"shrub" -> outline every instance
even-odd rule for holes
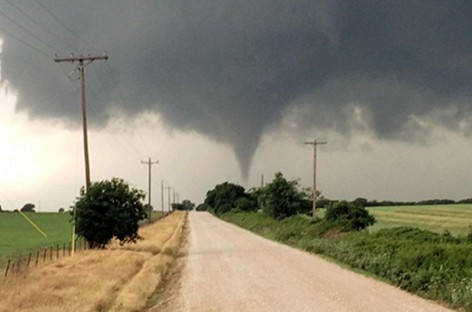
[[[295,180],[286,180],[280,172],[275,175],[274,180],[261,189],[260,194],[263,205],[263,212],[275,219],[282,219],[300,213],[305,213],[310,210],[311,203],[309,200],[309,194],[299,188],[298,182]]]
[[[204,211],[208,210],[208,206],[206,204],[202,203],[198,205],[195,209],[197,211]]]
[[[332,222],[340,227],[341,230],[346,231],[351,231],[353,230],[358,231],[364,229],[369,226],[375,223],[375,217],[370,214],[364,207],[355,205],[346,201],[341,201],[327,208],[325,219],[329,222]]]
[[[225,213],[233,209],[238,209],[246,211],[257,210],[257,202],[251,195],[246,193],[244,188],[238,185],[231,183],[226,182],[215,186],[213,190],[208,191],[205,200],[204,204],[211,210],[216,214],[220,214]]]
[[[103,248],[115,237],[123,244],[127,242],[136,242],[138,235],[138,222],[146,217],[147,213],[141,201],[144,199],[144,192],[130,187],[122,179],[114,178],[110,181],[104,181],[92,183],[87,192],[82,187],[80,196],[76,202],[74,208],[76,211],[76,225],[78,235],[84,237],[87,241],[90,248]]]

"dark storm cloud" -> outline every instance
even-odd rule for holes
[[[467,1],[301,1],[184,1],[180,0],[164,1],[73,1],[65,7],[54,5],[53,1],[41,0],[44,4],[83,39],[73,35],[36,3],[18,2],[24,9],[54,32],[62,41],[34,25],[33,32],[54,47],[59,55],[74,51],[99,53],[106,48],[111,56],[107,66],[100,61],[87,68],[88,82],[93,91],[89,98],[92,122],[97,126],[106,124],[109,114],[118,112],[133,115],[148,111],[160,112],[169,125],[185,130],[196,130],[218,141],[232,145],[240,162],[243,174],[247,176],[252,156],[265,129],[278,123],[286,111],[295,105],[305,105],[308,109],[299,121],[301,127],[316,127],[348,133],[348,116],[338,113],[355,104],[368,114],[372,129],[379,137],[392,138],[403,132],[412,115],[428,115],[453,108],[456,113],[442,121],[451,128],[458,128],[456,116],[469,116],[471,107],[472,55],[472,4]],[[2,57],[2,74],[19,92],[18,110],[27,110],[32,117],[57,117],[74,123],[77,118],[77,93],[59,65],[5,35]],[[43,51],[53,52],[41,42],[29,37],[3,19],[0,26],[15,33]],[[29,20],[4,3],[4,12],[19,22],[33,25]]]

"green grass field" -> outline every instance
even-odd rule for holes
[[[367,208],[375,217],[377,221],[374,225],[369,228],[370,232],[383,228],[402,226],[415,227],[439,233],[442,233],[447,230],[454,235],[464,235],[470,232],[469,226],[472,226],[472,204],[455,204],[453,205],[410,206],[373,207]]]
[[[10,257],[22,253],[50,246],[54,244],[61,244],[70,241],[71,229],[71,224],[69,221],[72,217],[67,213],[26,213],[26,216],[32,220],[48,237],[43,237],[24,217],[17,212],[4,212],[0,214],[0,267]]]
[[[8,259],[13,256],[26,253],[58,244],[69,243],[71,239],[71,216],[67,213],[26,213],[26,216],[32,220],[48,237],[43,237],[24,217],[17,212],[2,212],[0,215],[0,267],[3,267]],[[161,212],[155,211],[151,217],[155,219],[161,216]]]

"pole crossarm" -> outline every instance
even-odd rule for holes
[[[60,62],[79,62],[89,61],[91,62],[95,60],[108,60],[109,56],[105,54],[101,56],[91,56],[90,54],[86,56],[81,55],[77,57],[72,55],[70,57],[66,57],[62,58],[55,57],[54,61],[59,63]]]
[[[320,141],[314,140],[316,141],[308,141],[303,143],[306,145],[314,145],[314,146],[318,145],[327,144],[327,142]]]
[[[313,147],[314,156],[313,169],[313,197],[312,216],[315,217],[316,215],[316,204],[317,196],[316,177],[316,164],[317,150],[317,146],[320,145],[327,144],[327,142],[319,141],[316,140],[312,141],[307,141],[303,143],[306,145],[312,145]]]

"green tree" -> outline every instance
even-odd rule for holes
[[[356,198],[352,203],[356,206],[361,207],[367,207],[369,202],[368,201],[367,199],[359,197],[360,198]]]
[[[215,186],[213,190],[208,191],[204,204],[206,204],[208,208],[217,214],[225,213],[233,209],[239,209],[247,211],[257,209],[257,202],[250,194],[246,193],[244,188],[236,184],[226,182]]]
[[[195,204],[189,200],[183,200],[182,203],[184,210],[191,211],[195,209]]]
[[[263,212],[275,219],[282,219],[298,213],[306,213],[310,211],[311,205],[310,195],[307,191],[300,188],[298,181],[294,180],[288,180],[284,178],[282,173],[278,172],[272,182],[261,188],[259,194],[262,205]]]
[[[182,211],[185,210],[183,205],[181,204],[183,203],[173,203],[172,202],[171,207],[173,211],[178,210]]]
[[[35,205],[31,203],[28,203],[26,204],[22,207],[20,211],[23,212],[35,212]]]
[[[117,238],[121,244],[129,242],[135,242],[139,238],[138,233],[138,222],[146,217],[147,212],[142,202],[145,196],[143,191],[132,188],[122,179],[114,178],[108,181],[95,182],[91,184],[87,192],[82,187],[80,196],[77,200],[74,207],[76,211],[76,226],[78,235],[84,237],[87,241],[90,248],[104,248],[113,238]]]

